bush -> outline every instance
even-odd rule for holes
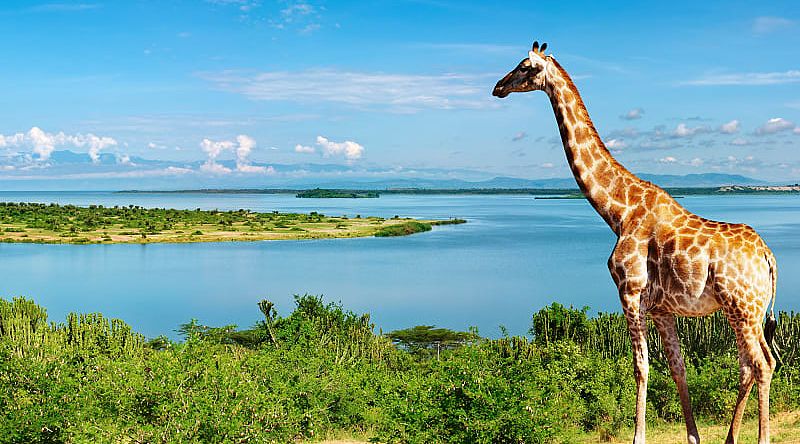
[[[403,236],[421,232],[429,231],[432,229],[431,224],[413,221],[409,221],[398,224],[389,225],[381,228],[373,235],[376,237],[384,237]],[[396,215],[395,219],[399,217]]]
[[[28,299],[0,300],[0,442],[109,442],[124,438],[136,442],[288,442],[344,434],[371,437],[382,442],[403,443],[473,442],[477,443],[570,442],[585,431],[598,431],[607,436],[632,423],[635,393],[630,354],[608,355],[602,350],[587,349],[587,344],[599,344],[609,331],[596,325],[617,325],[613,317],[584,319],[585,311],[552,306],[548,310],[568,316],[547,318],[548,340],[509,337],[493,340],[470,336],[461,346],[443,350],[440,359],[419,359],[395,347],[387,337],[375,334],[369,315],[356,314],[314,295],[296,296],[294,312],[281,318],[268,300],[258,304],[265,318],[250,329],[240,330],[236,326],[208,327],[195,320],[180,326],[186,341],[179,343],[160,337],[147,342],[119,320],[108,320],[98,314],[69,315],[65,324],[48,323],[46,311]],[[738,389],[738,366],[735,355],[725,350],[706,357],[689,356],[686,375],[699,419],[727,421]],[[648,408],[651,420],[682,421],[676,390],[665,364],[657,359],[651,365]],[[800,404],[797,367],[792,360],[776,373],[772,394],[774,409],[796,409]]]

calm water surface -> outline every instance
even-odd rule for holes
[[[266,297],[276,302],[280,314],[287,314],[293,307],[292,294],[322,294],[354,311],[371,313],[376,324],[385,331],[423,323],[459,329],[477,325],[483,335],[496,336],[502,324],[513,334],[526,333],[532,312],[553,301],[607,311],[618,310],[619,303],[605,264],[616,238],[584,200],[539,200],[526,196],[433,196],[387,195],[377,199],[298,199],[290,195],[117,194],[104,192],[0,192],[0,201],[55,202],[65,204],[139,205],[149,207],[220,209],[246,208],[258,211],[318,211],[327,215],[404,216],[427,218],[463,217],[469,224],[436,228],[431,232],[400,238],[376,238],[226,243],[132,245],[58,245],[0,244],[0,296],[26,295],[46,307],[52,320],[62,320],[68,311],[96,311],[123,319],[148,337],[163,334],[175,337],[175,327],[193,317],[209,325],[235,324],[249,326],[261,317],[255,302]],[[700,196],[681,199],[680,203],[706,218],[751,224],[760,232],[777,256],[780,271],[777,307],[783,310],[800,310],[800,198],[793,196]]]

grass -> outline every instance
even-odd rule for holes
[[[429,230],[432,225],[454,223],[455,219],[442,221],[399,218],[386,219],[377,217],[333,217],[314,212],[308,214],[271,212],[261,213],[244,210],[231,211],[203,210],[148,209],[136,206],[118,207],[89,206],[81,207],[69,205],[20,203],[0,203],[0,242],[13,243],[104,244],[129,243],[171,243],[308,239],[364,237],[385,235],[387,230],[395,235],[403,235]],[[416,227],[427,227],[427,230],[407,229],[410,225]]]
[[[770,437],[772,443],[800,443],[800,411],[772,414],[770,422]],[[648,425],[646,434],[648,444],[686,444],[686,431],[684,423],[663,423],[654,426]],[[729,423],[719,424],[698,424],[698,429],[701,441],[711,443],[724,442],[728,433]],[[739,442],[746,443],[757,442],[758,430],[758,423],[757,418],[751,418],[743,421]],[[617,443],[629,443],[633,436],[633,429],[625,429],[615,438],[604,442]],[[603,442],[599,434],[588,434],[577,443],[584,444]],[[748,412],[755,413],[756,405],[752,401],[748,403]]]
[[[772,443],[800,443],[800,411],[776,413],[771,416],[770,426],[771,430],[770,437]],[[656,425],[648,424],[647,433],[647,444],[686,444],[686,431],[684,423],[661,423]],[[629,443],[633,436],[633,429],[624,429],[615,437],[605,437],[598,433],[588,433],[576,439],[575,444],[617,443]],[[715,443],[724,441],[727,435],[729,424],[706,424],[700,423],[698,426],[701,442]],[[742,443],[756,442],[758,434],[758,422],[756,418],[751,418],[743,421],[739,439]],[[308,443],[315,442],[322,444],[366,444],[370,442],[361,437],[333,436],[321,441],[307,441]],[[757,407],[751,403],[747,405],[752,409]]]

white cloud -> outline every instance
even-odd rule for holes
[[[658,159],[658,162],[668,164],[677,162],[677,160],[675,157],[671,156],[668,156]]]
[[[352,141],[334,142],[322,136],[318,136],[316,142],[322,149],[323,155],[330,156],[342,155],[349,160],[353,160],[361,158],[364,150],[364,146]]]
[[[203,151],[207,153],[209,159],[216,159],[223,151],[232,149],[234,147],[234,143],[231,141],[222,141],[216,142],[206,138],[201,141],[201,147]]]
[[[70,146],[78,148],[88,147],[88,153],[94,163],[99,162],[99,154],[101,150],[111,146],[115,146],[119,144],[115,139],[105,136],[98,136],[91,133],[70,135],[63,132],[53,133],[49,133],[34,125],[27,133],[18,133],[7,136],[0,135],[0,147],[13,146],[17,147],[28,146],[32,148],[33,153],[37,155],[37,160],[44,161],[48,160],[57,146]]]
[[[730,122],[723,124],[720,128],[720,132],[724,133],[725,134],[733,134],[738,132],[739,131],[740,123],[738,120],[731,120]]]
[[[744,85],[748,86],[757,85],[770,85],[800,82],[800,70],[788,70],[790,71],[778,72],[744,73],[716,74],[711,74],[697,79],[681,82],[682,85],[703,86],[717,86]]]
[[[311,4],[301,1],[292,3],[282,10],[281,9],[281,14],[286,20],[290,21],[294,20],[298,16],[306,16],[315,12],[315,8]]]
[[[240,172],[247,173],[264,173],[268,172],[269,168],[262,166],[246,164],[237,164],[236,170]]]
[[[608,149],[614,150],[618,150],[624,148],[626,145],[624,141],[621,139],[613,138],[606,141],[605,144]]]
[[[708,128],[703,126],[695,127],[690,127],[683,123],[679,123],[676,128],[672,134],[675,137],[682,138],[691,137],[695,135],[704,133],[708,132]]]
[[[320,11],[325,8],[318,8],[307,1],[303,0],[289,0],[284,2],[287,6],[280,10],[279,16],[268,21],[271,27],[282,30],[289,29],[295,29],[301,34],[309,34],[323,27],[320,23],[321,16]]]
[[[752,30],[755,34],[765,34],[783,29],[789,28],[795,25],[795,21],[780,17],[762,16],[756,18],[753,23]]]
[[[32,127],[29,131],[27,135],[33,146],[33,151],[38,155],[41,160],[48,160],[53,150],[55,149],[56,139],[59,138],[63,141],[64,133],[60,133],[57,135],[53,135],[45,132],[37,127]]]
[[[223,165],[217,163],[213,160],[209,159],[200,166],[200,170],[207,173],[213,174],[217,174],[221,175],[230,173],[232,170],[228,168]]]
[[[85,136],[78,136],[74,143],[78,146],[88,145],[88,153],[93,162],[95,163],[99,162],[99,154],[101,150],[108,147],[118,145],[117,141],[109,137],[100,137],[90,133]]]
[[[262,166],[258,166],[250,165],[248,157],[256,145],[256,141],[252,137],[245,135],[238,135],[236,139],[239,146],[235,149],[236,159],[237,171],[248,173],[261,173],[266,172],[266,168]]]
[[[300,153],[315,153],[316,149],[314,147],[310,146],[306,146],[299,144],[297,144],[294,149],[295,152]]]
[[[23,142],[25,135],[22,133],[16,133],[16,134],[5,136],[0,133],[0,147],[14,146],[18,146]]]
[[[161,150],[166,149],[169,147],[165,145],[160,143],[154,142],[150,141],[152,142],[148,142],[147,147],[148,149],[157,150]]]
[[[166,174],[171,175],[180,175],[187,174],[193,172],[193,170],[189,168],[177,167],[169,166],[163,170]]]
[[[644,111],[642,108],[635,108],[620,116],[621,119],[626,120],[636,120],[642,118]]]
[[[739,137],[737,137],[730,142],[731,145],[740,146],[745,146],[750,144],[751,143],[747,140],[743,138]]]
[[[528,135],[526,132],[522,131],[513,136],[511,140],[514,142],[522,140],[528,136]]]
[[[238,135],[235,142],[227,140],[215,141],[208,139],[203,139],[200,144],[202,149],[208,156],[207,160],[201,165],[200,169],[205,172],[213,174],[226,174],[233,171],[229,168],[216,162],[217,158],[225,151],[233,151],[236,158],[236,171],[246,173],[263,173],[268,172],[268,168],[250,164],[249,156],[256,145],[256,141],[252,137],[245,135]]]
[[[220,141],[218,142],[205,138],[200,143],[201,148],[208,156],[207,160],[201,165],[200,169],[201,171],[213,174],[226,174],[231,172],[230,169],[217,163],[216,160],[223,151],[229,150],[233,149],[234,145],[233,141]]]
[[[550,162],[546,162],[540,165],[542,168],[546,168],[551,169],[549,168],[553,168],[556,166],[552,163]]]
[[[796,134],[800,135],[800,127],[796,127],[795,129],[794,127],[793,133]]]
[[[778,116],[777,118],[771,118],[763,125],[756,130],[756,134],[761,135],[773,134],[784,131],[788,131],[794,129],[795,127],[794,123]]]
[[[126,154],[121,154],[123,155],[118,155],[116,158],[118,164],[124,165],[128,165],[132,166],[134,165],[131,161],[130,156]]]
[[[694,158],[689,162],[691,166],[693,166],[698,167],[703,165],[704,163],[704,161],[700,158]]]
[[[253,100],[266,101],[286,101],[313,104],[324,102],[336,103],[361,108],[377,108],[394,112],[416,112],[422,109],[477,109],[497,106],[487,93],[488,76],[457,74],[424,75],[352,72],[329,69],[317,69],[295,72],[278,71],[252,74],[230,71],[218,73],[200,73],[202,78],[215,84],[219,89],[243,95]]]

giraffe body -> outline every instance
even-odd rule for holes
[[[568,162],[579,187],[593,207],[619,237],[608,261],[609,270],[616,285],[631,337],[637,393],[634,443],[645,443],[646,384],[649,366],[646,336],[646,316],[652,317],[665,347],[671,373],[677,387],[687,428],[687,441],[691,444],[699,443],[685,376],[685,366],[676,332],[674,316],[703,316],[722,309],[736,334],[740,365],[740,389],[726,443],[736,443],[747,396],[754,384],[758,383],[759,405],[759,444],[769,443],[769,386],[776,363],[764,337],[762,323],[770,300],[774,300],[777,273],[774,255],[757,233],[748,225],[711,221],[689,212],[658,186],[638,178],[617,162],[602,142],[570,77],[552,56],[546,55],[535,42],[533,49],[517,67],[498,82],[493,95],[503,98],[512,92],[542,90],[548,95],[555,114]]]

